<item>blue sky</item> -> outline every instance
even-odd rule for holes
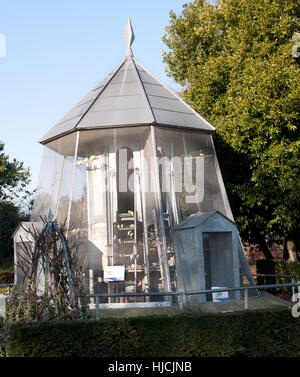
[[[181,12],[182,6],[186,1],[180,0],[104,0],[45,0],[0,0],[0,33],[4,35],[6,40],[6,58],[0,58],[0,140],[5,143],[5,151],[10,157],[24,162],[24,166],[30,167],[33,179],[29,189],[34,189],[37,183],[42,151],[42,147],[37,141],[98,82],[124,58],[126,50],[123,34],[126,18],[130,16],[136,38],[132,47],[134,56],[156,76],[174,90],[177,86],[166,76],[161,52],[165,48],[161,39],[169,20],[169,11]]]

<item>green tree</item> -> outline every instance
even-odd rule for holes
[[[0,204],[0,261],[7,257],[12,256],[13,244],[12,239],[12,235],[15,230],[20,222],[21,217],[19,213],[19,208],[12,203],[8,201],[1,201]]]
[[[23,168],[23,163],[13,159],[13,162],[9,161],[9,156],[4,153],[4,144],[0,142],[0,200],[10,200],[12,201],[19,198],[23,195],[29,195],[25,188],[31,180],[29,180],[30,174],[29,169]]]
[[[285,237],[290,259],[297,259],[296,249],[300,231],[300,164],[299,117],[300,91],[299,86],[299,59],[292,50],[296,42],[293,37],[300,29],[299,21],[300,3],[293,0],[221,0],[213,4],[203,0],[197,0],[184,5],[181,15],[170,12],[170,22],[166,29],[166,34],[163,39],[169,51],[163,53],[168,75],[183,87],[182,96],[191,106],[214,125],[217,131],[216,144],[221,167],[236,221],[245,240],[259,242],[267,258],[271,256],[265,240],[273,236]]]
[[[20,201],[25,204],[30,194],[25,188],[29,182],[29,175],[30,177],[29,169],[25,169],[22,163],[14,159],[11,163],[9,160],[9,156],[4,153],[4,144],[0,142],[0,263],[3,258],[13,255],[12,254],[13,243],[11,237],[19,223],[21,221],[25,218],[27,214],[23,213],[24,208],[20,208],[15,202]]]

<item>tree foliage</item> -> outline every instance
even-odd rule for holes
[[[216,127],[217,135],[217,149],[223,175],[235,217],[244,238],[251,241],[261,241],[267,235],[285,236],[289,240],[294,240],[300,232],[300,166],[299,113],[300,96],[299,81],[300,74],[299,59],[291,53],[295,42],[294,34],[300,30],[299,22],[300,4],[292,0],[221,0],[213,4],[203,0],[198,0],[184,5],[181,15],[170,12],[170,21],[163,39],[169,50],[163,53],[168,75],[183,86],[182,97],[196,110]]]
[[[28,192],[25,192],[25,188],[30,181],[29,179],[30,175],[29,170],[23,167],[23,163],[13,159],[13,162],[9,161],[9,156],[4,153],[4,144],[0,142],[0,200],[13,200],[20,197],[21,194],[28,194]]]
[[[26,186],[28,185],[30,176],[29,169],[25,169],[22,162],[20,162],[15,159],[11,162],[9,160],[9,156],[4,153],[4,144],[0,142],[0,261],[7,256],[12,256],[13,243],[11,237],[16,228],[21,221],[27,219],[30,204],[27,204],[27,201],[30,201],[30,192],[26,190]],[[19,203],[23,207],[19,208]]]
[[[20,221],[20,217],[19,210],[14,204],[8,201],[1,201],[0,204],[0,263],[5,257],[12,256],[13,241],[11,237],[13,233],[17,227]]]

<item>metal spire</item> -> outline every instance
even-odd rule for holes
[[[127,45],[127,51],[126,56],[133,56],[132,49],[131,51],[131,46],[134,40],[135,40],[135,36],[133,31],[130,19],[130,17],[128,17],[125,27],[123,35],[125,41]]]

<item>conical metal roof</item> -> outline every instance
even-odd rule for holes
[[[128,18],[124,34],[127,45],[127,57],[101,81],[50,130],[40,141],[43,145],[53,139],[77,130],[144,125],[158,125],[202,130],[208,132],[212,132],[216,129],[211,125],[179,97],[156,78],[132,56],[131,45],[134,39],[131,23]]]

